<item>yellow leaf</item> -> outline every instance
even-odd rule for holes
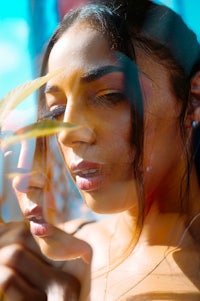
[[[16,107],[18,105],[27,97],[43,85],[53,77],[62,71],[60,69],[41,77],[40,77],[22,84],[9,92],[4,98],[0,100],[0,125],[1,125],[4,119],[10,111]]]
[[[6,136],[1,140],[2,146],[7,147],[11,145],[15,144],[27,139],[42,137],[52,135],[57,133],[63,130],[68,131],[74,130],[74,128],[79,127],[81,127],[80,126],[68,123],[56,121],[57,120],[42,120],[37,122],[23,128],[19,130],[12,135]]]

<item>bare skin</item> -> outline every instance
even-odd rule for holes
[[[94,255],[93,259],[92,274],[91,300],[127,300],[138,297],[138,300],[142,300],[148,297],[148,300],[166,300],[198,300],[199,296],[199,279],[198,275],[199,257],[199,248],[185,228],[185,219],[174,213],[160,213],[157,208],[152,208],[145,220],[144,226],[139,240],[136,244],[135,248],[124,254],[123,250],[127,251],[122,243],[127,239],[119,235],[120,220],[120,215],[115,221],[116,228],[114,232],[109,228],[111,221],[93,225],[88,225],[79,233],[79,237],[84,238],[92,246]],[[93,230],[94,235],[91,234]]]
[[[0,278],[0,295],[4,300],[9,301],[15,300],[19,301],[26,300],[36,300],[40,301],[51,300],[56,300],[63,301],[72,300],[76,301],[79,297],[80,285],[78,281],[73,277],[60,269],[60,264],[51,262],[44,257],[32,236],[26,224],[21,222],[5,223],[0,223],[0,271],[1,269]]]

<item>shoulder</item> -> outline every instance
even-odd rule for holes
[[[112,216],[104,220],[92,223],[90,223],[81,228],[75,235],[78,238],[83,240],[88,243],[91,247],[93,251],[93,255],[92,266],[93,271],[106,266],[108,250],[109,248],[111,238],[113,231],[113,225],[115,225],[115,222],[116,216]]]
[[[113,225],[115,225],[115,222],[118,215],[113,215],[109,217],[99,221],[94,222],[89,222],[85,223],[83,227],[82,226],[76,234],[76,236],[85,240],[89,239],[88,238],[88,234],[92,237],[100,238],[100,237],[105,239],[109,237],[110,237],[111,233],[113,233]]]
[[[77,237],[81,239],[87,240],[88,236],[89,233],[91,238],[92,235],[97,236],[107,236],[112,230],[113,224],[116,219],[116,215],[113,215],[113,216],[106,219],[103,219],[99,221],[93,220],[88,220],[80,218],[68,221],[63,224],[59,225],[59,228],[68,233],[69,234],[75,235]]]
[[[68,221],[58,227],[69,234],[75,235],[83,228],[87,228],[87,225],[94,224],[96,224],[96,221],[89,221],[85,219],[80,218],[76,218],[78,219],[75,219]]]

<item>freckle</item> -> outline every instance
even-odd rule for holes
[[[152,84],[151,80],[145,77],[146,76],[141,76],[140,79],[141,88],[143,92],[144,97],[150,97],[152,93],[153,87],[152,89]]]
[[[151,166],[147,166],[146,171],[146,172],[150,172],[152,169],[152,167]]]

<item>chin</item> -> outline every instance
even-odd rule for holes
[[[82,194],[84,200],[89,209],[97,213],[102,214],[113,214],[122,212],[126,211],[135,206],[138,202],[138,191],[136,181],[132,180],[131,181],[121,182],[111,186],[101,190],[92,192],[88,192],[84,191]]]
[[[92,211],[98,214],[113,214],[122,212],[127,210],[129,208],[125,206],[124,205],[124,201],[122,205],[121,200],[118,204],[116,200],[116,195],[115,197],[111,197],[107,195],[107,197],[106,198],[104,193],[103,195],[101,194],[97,195],[97,193],[84,193],[83,196],[83,198],[88,208]]]

